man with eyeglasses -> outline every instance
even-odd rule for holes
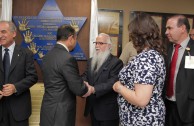
[[[110,36],[104,33],[100,33],[96,39],[94,53],[92,58],[88,60],[87,70],[85,72],[82,76],[83,78],[86,82],[89,87],[90,85],[92,90],[90,96],[87,97],[86,100],[85,112],[84,115],[87,116],[90,114],[92,121],[92,126],[119,126],[119,117],[118,112],[117,97],[117,93],[113,91],[112,87],[115,82],[118,81],[118,74],[121,69],[123,66],[123,64],[121,60],[111,54],[111,50],[112,44],[110,37]]]
[[[192,29],[191,29],[189,34],[191,39],[194,40],[194,28]]]

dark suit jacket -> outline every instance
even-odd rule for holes
[[[112,87],[115,82],[118,81],[118,74],[121,69],[122,69],[123,65],[122,61],[114,56],[112,55],[110,55],[107,60],[101,67],[98,72],[97,75],[93,75],[95,74],[91,72],[91,59],[89,59],[87,69],[87,71],[82,75],[85,81],[87,81],[90,85],[94,86],[95,90],[95,94],[90,95],[92,96],[87,97],[86,102],[85,111],[84,115],[87,116],[91,111],[93,108],[94,116],[95,116],[97,120],[110,120],[117,119],[119,118],[118,113],[117,95],[118,94],[114,92]]]
[[[10,104],[11,109],[13,116],[13,118],[17,121],[21,121],[27,119],[31,114],[31,99],[30,92],[29,88],[34,84],[36,83],[38,79],[35,67],[34,65],[33,54],[31,51],[25,48],[22,48],[16,45],[14,50],[10,68],[10,70],[8,78],[8,83],[14,84],[16,88],[17,92],[17,93],[14,94],[5,98],[4,96],[0,101],[0,120],[1,120],[3,115],[2,110],[2,104],[4,100],[8,100]],[[2,59],[2,46],[0,46],[0,84],[4,84],[4,73]]]
[[[186,49],[185,51],[182,58],[179,69],[177,74],[176,83],[176,91],[175,93],[176,97],[176,101],[178,109],[178,112],[182,121],[187,122],[194,122],[194,69],[186,69],[185,66],[185,56],[188,56],[188,52]],[[167,62],[168,60],[167,67],[168,67],[167,70],[171,69],[170,68],[171,57],[173,49],[173,44],[171,43],[168,50],[168,57]],[[191,56],[194,56],[194,41],[190,39],[190,40],[187,46],[188,47],[190,48],[190,52]],[[166,72],[168,73],[168,71]],[[167,75],[168,78],[168,74]]]
[[[44,93],[41,109],[40,122],[40,126],[75,126],[76,103],[76,95],[80,96],[84,95],[87,91],[87,88],[83,82],[83,81],[80,75],[79,77],[79,72],[77,62],[62,45],[58,44],[56,44],[52,50],[48,52],[46,56],[44,56],[42,64],[42,68],[43,78],[45,89],[45,95]]]

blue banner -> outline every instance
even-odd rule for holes
[[[68,24],[75,28],[77,35],[84,24],[86,20],[86,17],[64,17],[61,12],[55,0],[47,0],[43,7],[38,16],[13,16],[13,20],[15,24],[18,28],[20,32],[23,37],[22,46],[23,46],[30,49],[33,53],[34,57],[37,61],[39,65],[40,63],[41,65],[43,56],[50,50],[53,48],[56,43],[56,35],[58,27],[64,24]],[[86,57],[79,45],[79,42],[77,42],[75,49],[70,53],[78,60],[86,60]]]

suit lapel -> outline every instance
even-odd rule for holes
[[[3,65],[2,52],[2,46],[0,46],[0,69],[3,73],[4,69],[3,71]]]
[[[19,59],[22,55],[19,50],[21,50],[19,49],[21,48],[16,45],[14,49],[14,50],[11,63],[10,70],[10,74],[16,65]]]
[[[104,61],[106,62],[102,65],[97,73],[96,77],[94,77],[94,82],[96,82],[103,71],[108,69],[108,65],[110,64],[110,61],[112,57],[111,53],[110,55],[107,60],[108,61]]]
[[[181,68],[186,68],[184,67],[185,63],[185,56],[188,56],[188,51],[184,51],[184,53],[182,57],[181,62],[179,67],[179,71]],[[191,48],[190,49],[191,51],[192,49],[191,43],[192,43],[190,38],[190,42],[189,40],[187,47]]]

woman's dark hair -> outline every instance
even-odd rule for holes
[[[76,33],[74,28],[69,25],[65,24],[61,26],[60,26],[57,31],[57,41],[62,40],[67,40],[69,36],[73,35],[73,37]]]
[[[149,14],[143,13],[138,13],[135,18],[131,21],[128,27],[129,33],[129,38],[131,38],[135,49],[136,49],[138,53],[142,52],[145,48],[149,49],[153,49],[158,51],[161,54],[165,54],[164,42],[163,44],[160,34],[160,30],[158,26],[154,20]]]

